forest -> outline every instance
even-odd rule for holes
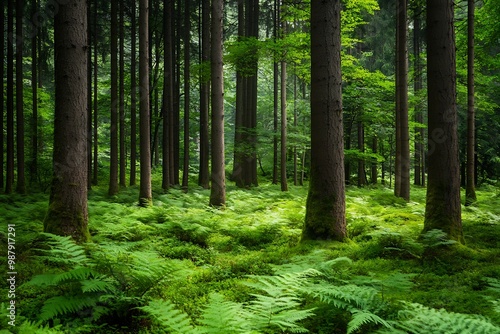
[[[106,0],[2,0],[0,147],[0,269],[0,334],[65,333],[190,333],[449,334],[500,334],[500,0]]]

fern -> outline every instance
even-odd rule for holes
[[[48,233],[40,233],[48,239],[47,245],[51,246],[49,250],[41,250],[46,255],[39,258],[45,259],[51,262],[58,264],[63,264],[75,266],[78,265],[83,266],[89,264],[89,260],[86,254],[84,246],[76,244],[70,236],[65,237],[52,234]]]
[[[209,303],[204,309],[199,322],[203,325],[199,328],[200,332],[210,334],[225,334],[242,333],[247,332],[251,325],[249,321],[249,314],[247,310],[244,310],[242,304],[229,301],[226,301],[222,295],[217,293],[212,293],[209,299]]]
[[[367,324],[378,324],[382,325],[387,328],[392,328],[392,326],[386,321],[375,314],[371,312],[357,309],[353,309],[351,312],[352,316],[352,320],[348,324],[347,330],[347,334],[350,334],[358,330],[363,326]]]
[[[96,305],[99,300],[93,296],[87,295],[82,296],[73,296],[69,297],[63,296],[59,296],[53,297],[45,301],[44,305],[42,308],[40,318],[41,321],[45,321],[64,315],[71,313],[75,313],[80,311],[86,308],[90,308]]]
[[[152,300],[145,306],[139,307],[137,308],[153,317],[156,323],[162,328],[166,330],[170,333],[177,333],[182,334],[195,333],[194,327],[190,324],[190,320],[187,314],[178,310],[174,304],[169,301],[161,300]]]
[[[500,328],[492,323],[486,318],[481,316],[464,314],[449,312],[443,309],[438,310],[426,307],[422,305],[414,303],[407,303],[405,309],[399,312],[399,317],[401,320],[395,323],[395,326],[414,334],[425,334],[429,333],[438,334],[460,334],[464,333],[471,334],[481,334],[485,333],[492,334],[496,334],[500,333]]]
[[[306,271],[297,273],[289,273],[277,276],[249,276],[258,280],[255,282],[247,282],[244,284],[263,291],[268,295],[258,294],[250,294],[255,297],[246,308],[250,311],[250,320],[252,324],[252,329],[258,330],[277,327],[283,331],[289,331],[293,333],[302,333],[308,331],[297,323],[313,315],[312,309],[300,310],[301,300],[300,295],[303,289],[308,283],[307,279],[312,276],[316,276],[320,273],[312,268]]]
[[[426,233],[422,235],[422,241],[423,245],[427,248],[433,248],[441,246],[448,246],[458,243],[454,240],[449,239],[447,234],[443,231],[438,229],[433,229],[426,232]]]

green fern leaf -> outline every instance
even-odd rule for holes
[[[379,324],[384,326],[388,328],[392,328],[392,326],[386,321],[375,314],[371,312],[357,309],[352,309],[351,312],[352,316],[352,320],[348,324],[347,330],[347,334],[350,334],[358,330],[363,326],[367,324]]]
[[[80,281],[81,285],[81,289],[83,293],[105,293],[112,292],[116,290],[114,285],[110,282],[105,280],[101,277],[102,278],[97,278],[85,280]]]
[[[177,333],[181,334],[194,333],[194,328],[190,324],[190,319],[188,315],[178,310],[174,304],[169,301],[161,300],[151,300],[148,305],[137,308],[151,315],[156,322],[160,327],[165,329],[172,333]]]
[[[77,296],[73,297],[59,296],[53,297],[47,300],[44,304],[41,311],[40,320],[44,321],[64,315],[77,312],[81,310],[95,306],[98,300],[96,296],[85,295],[87,296]]]
[[[200,329],[201,333],[214,334],[224,334],[243,333],[247,332],[251,325],[247,320],[248,318],[248,313],[243,308],[241,304],[224,300],[224,297],[220,294],[214,293],[210,295],[209,303],[203,311],[201,318],[199,322],[203,325]]]
[[[76,244],[73,239],[69,236],[65,237],[48,233],[40,233],[49,239],[48,244],[51,248],[50,250],[46,250],[42,251],[47,255],[41,257],[46,259],[51,262],[58,263],[73,265],[84,265],[89,263],[89,260],[86,254],[85,249],[83,246]]]

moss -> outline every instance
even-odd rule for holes
[[[91,240],[89,231],[87,214],[82,209],[72,212],[60,203],[54,200],[50,205],[44,221],[44,232],[65,236],[71,236],[77,243],[84,243]]]

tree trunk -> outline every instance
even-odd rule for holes
[[[2,79],[1,85],[2,89],[2,94],[0,94],[0,139],[1,154],[0,155],[0,187],[2,190],[5,185],[4,180],[4,96],[3,92],[5,91],[4,77],[4,62],[3,60],[5,56],[4,45],[4,36],[2,36],[0,43],[0,59],[2,59],[2,63],[0,67],[0,76]],[[5,11],[4,4],[4,0],[0,4],[1,13],[0,20],[0,26],[5,27],[4,23]]]
[[[373,161],[371,165],[371,183],[373,184],[377,184],[377,165],[378,165],[376,161]],[[372,152],[376,154],[377,152],[378,154],[378,140],[377,136],[374,135],[372,138]]]
[[[282,60],[281,63],[281,153],[280,166],[281,176],[280,180],[281,186],[281,191],[288,191],[287,178],[287,172],[286,165],[287,161],[286,157],[287,143],[287,99],[286,85],[287,83],[287,65],[285,60]],[[283,23],[283,31],[285,24],[287,23]]]
[[[297,103],[297,84],[296,65],[294,65],[295,75],[294,73],[293,86],[293,125],[296,130],[298,125]],[[294,144],[293,149],[293,173],[294,185],[296,186],[298,183],[298,155],[297,146],[298,145]]]
[[[118,12],[118,0],[111,0],[111,37],[110,35],[111,43],[111,87],[111,107],[110,142],[110,164],[109,187],[108,194],[112,196],[118,193],[119,189],[118,182],[118,111],[117,106],[119,105],[118,96],[118,61],[117,57],[118,47],[118,20],[117,16]]]
[[[23,66],[23,18],[24,0],[17,0],[16,3],[16,129],[17,177],[16,192],[23,194],[26,192],[25,175],[25,162],[24,153],[25,149],[24,138],[24,103]]]
[[[274,55],[273,68],[273,133],[274,131],[273,140],[273,179],[272,183],[277,185],[278,179],[278,88],[279,90],[278,81],[279,70],[278,66],[277,55]],[[273,21],[273,39],[276,44],[278,36],[279,12],[279,0],[274,0]]]
[[[93,71],[94,79],[93,87],[94,91],[94,106],[93,115],[94,117],[93,122],[93,143],[94,147],[93,156],[93,177],[92,184],[97,186],[98,182],[98,4],[96,0],[94,3],[94,51],[94,73]]]
[[[162,154],[163,158],[162,165],[162,189],[165,191],[169,189],[171,182],[170,177],[171,141],[170,143],[171,121],[171,117],[173,113],[173,80],[172,37],[172,19],[173,15],[172,8],[172,0],[167,0],[164,4],[163,18],[164,40],[164,74],[163,97],[163,124],[162,147]]]
[[[87,159],[86,155],[87,145],[86,137],[87,113],[87,37],[86,0],[72,0],[65,4],[60,4],[58,14],[54,17],[55,71],[55,107],[54,130],[54,149],[53,153],[54,169],[48,212],[44,222],[44,231],[50,233],[61,235],[69,235],[78,242],[87,242],[90,237],[88,228],[87,187]]]
[[[212,206],[219,207],[225,205],[225,174],[224,151],[224,89],[223,66],[223,54],[222,50],[223,42],[222,38],[223,30],[223,16],[224,0],[212,0],[211,37],[211,85],[212,125],[211,139],[212,162],[210,204]]]
[[[38,98],[38,78],[37,55],[37,42],[38,28],[36,24],[31,24],[32,31],[31,46],[31,69],[32,105],[31,130],[31,159],[29,167],[30,179],[31,188],[32,186],[37,183],[38,177]],[[36,15],[38,8],[38,0],[33,0],[32,3],[31,15]],[[3,122],[3,93],[0,102],[2,106],[2,124]],[[2,8],[2,21],[0,24],[3,28],[3,5]],[[0,165],[2,172],[3,177],[3,161]],[[0,59],[3,59],[3,45],[2,47],[2,54],[0,55]],[[3,133],[2,136],[2,142],[0,146],[3,148]],[[1,77],[3,78],[3,63]],[[0,127],[3,132],[3,123]],[[3,159],[3,152],[2,157]]]
[[[396,65],[397,69],[396,78],[396,93],[397,97],[396,112],[396,174],[395,195],[409,201],[410,197],[410,160],[409,139],[408,116],[408,71],[407,48],[407,7],[406,0],[398,0],[396,8],[397,12],[397,36],[396,40],[397,48],[397,58]]]
[[[150,206],[152,202],[151,173],[150,129],[149,84],[149,24],[148,20],[149,4],[149,0],[140,0],[139,5],[139,76],[140,98],[140,115],[139,119],[140,139],[140,181],[139,204],[142,206]]]
[[[358,159],[358,187],[362,187],[362,186],[366,185],[365,164],[365,162],[364,157],[362,157]],[[365,152],[364,147],[364,126],[362,121],[358,119],[357,125],[358,147],[358,149],[361,154]],[[361,117],[360,115],[357,116]]]
[[[187,191],[189,176],[189,157],[190,135],[189,131],[190,103],[190,43],[191,39],[190,0],[185,0],[184,2],[185,6],[184,11],[184,72],[184,140],[183,169],[182,188]]]
[[[13,192],[14,174],[14,50],[13,48],[14,42],[13,38],[14,34],[14,0],[9,0],[7,8],[7,30],[8,36],[11,36],[7,43],[7,98],[6,102],[7,112],[6,124],[7,130],[7,136],[6,141],[7,147],[6,172],[5,193],[9,194]]]
[[[209,113],[210,79],[205,70],[204,71],[205,66],[209,66],[210,58],[210,1],[202,1],[202,10],[201,57],[202,66],[200,78],[201,78],[200,89],[200,155],[199,178],[199,185],[205,189],[209,189],[209,151],[210,147],[209,136]]]
[[[434,229],[440,229],[447,233],[450,238],[464,243],[461,218],[460,191],[460,184],[457,125],[456,94],[456,72],[455,55],[454,8],[452,0],[427,0],[427,39],[428,107],[428,142],[429,148],[428,157],[428,180],[424,226],[424,232]]]
[[[246,91],[246,78],[244,77],[242,69],[238,66],[236,70],[236,97],[235,120],[234,149],[233,169],[231,175],[231,180],[235,182],[237,187],[244,187],[243,177],[244,151],[243,132],[245,109],[244,110]],[[238,10],[238,40],[241,41],[245,36],[245,11],[244,0],[238,0],[237,6]]]
[[[340,0],[327,1],[311,1],[311,157],[310,184],[306,207],[305,224],[302,237],[306,239],[327,239],[342,240],[346,237],[344,164],[341,83],[342,85],[340,47]]]
[[[124,82],[125,78],[124,45],[124,39],[125,35],[124,32],[125,28],[124,13],[125,1],[120,1],[119,14],[119,153],[119,183],[120,187],[126,187],[126,157],[125,134],[125,86]]]
[[[414,9],[414,39],[413,43],[414,49],[414,94],[418,97],[423,86],[422,83],[422,67],[420,54],[421,52],[421,23],[419,9]],[[415,128],[415,152],[414,171],[415,185],[423,185],[423,181],[422,174],[424,173],[423,166],[424,128],[420,126]],[[418,100],[414,107],[415,121],[421,125],[423,122],[423,116],[422,109]]]
[[[468,0],[468,56],[467,79],[468,106],[467,121],[467,157],[466,198],[465,205],[467,206],[477,201],[475,190],[475,112],[474,89],[475,91],[474,82],[474,15],[475,5],[474,0]]]
[[[136,73],[137,69],[136,56],[136,0],[131,0],[131,7],[131,72],[130,76],[131,84],[131,101],[130,114],[131,112],[130,120],[131,124],[130,143],[131,147],[130,152],[130,179],[129,184],[132,186],[136,184],[137,142],[137,82]]]
[[[90,191],[92,184],[92,104],[92,47],[92,36],[91,9],[92,1],[88,0],[86,5],[87,17],[87,43],[88,47],[87,54],[87,111],[88,114],[87,119],[87,186]]]

